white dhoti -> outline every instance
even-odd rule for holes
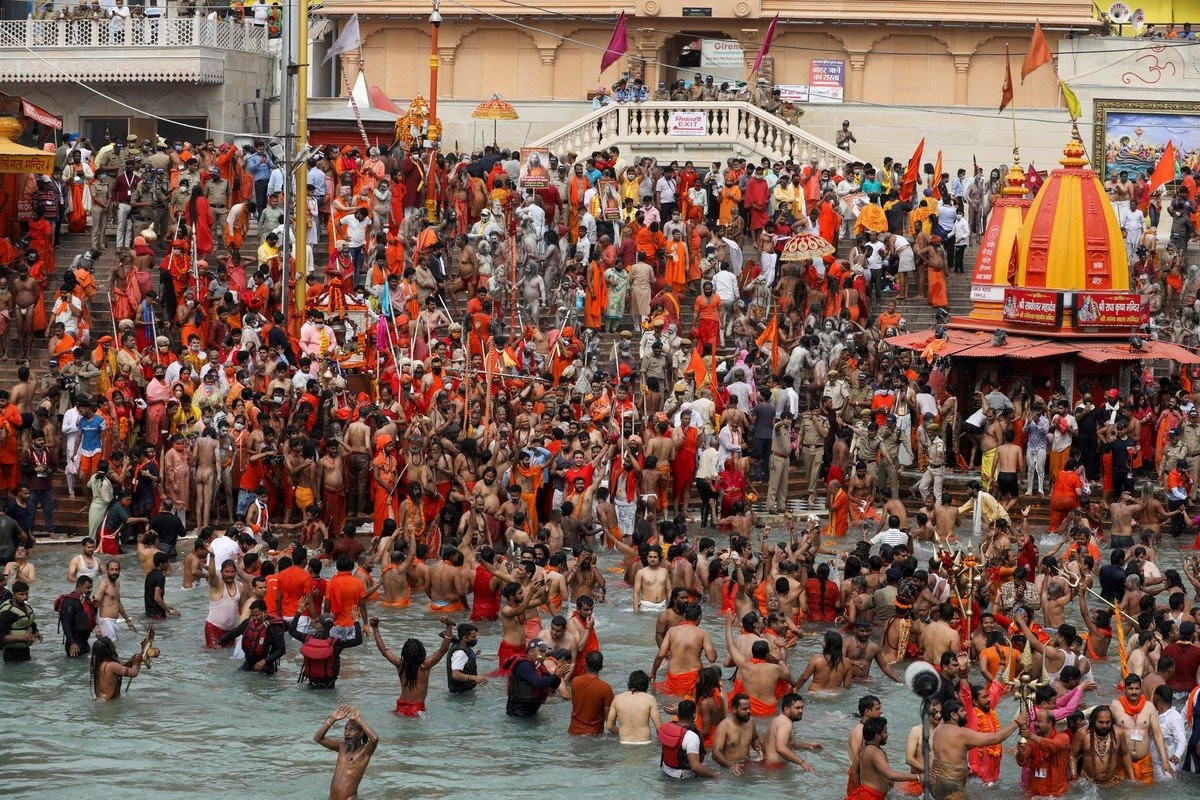
[[[761,268],[768,287],[774,283],[777,259],[777,253],[761,253]]]
[[[666,610],[667,604],[667,600],[663,600],[658,602],[654,602],[643,600],[639,601],[639,611],[644,612],[651,612],[660,613]]]
[[[902,466],[911,466],[914,462],[913,454],[911,448],[911,418],[908,414],[896,416],[896,425],[900,440],[899,443],[899,461]]]
[[[636,501],[627,502],[616,500],[614,505],[618,522],[618,526],[623,536],[627,538],[632,536],[634,529],[637,508]]]
[[[112,640],[115,645],[117,643],[119,630],[117,618],[111,618],[97,617],[97,625],[102,635]]]

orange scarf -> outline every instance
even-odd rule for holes
[[[1136,704],[1132,704],[1124,694],[1117,698],[1127,715],[1131,717],[1135,717],[1142,711],[1145,706],[1146,702],[1145,696],[1140,696]]]

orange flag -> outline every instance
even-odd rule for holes
[[[999,108],[999,112],[1003,111],[1013,99],[1014,95],[1009,49],[1007,43],[1005,46],[1005,78],[1002,89],[1002,96]]]
[[[780,356],[779,349],[778,312],[775,313],[770,322],[756,340],[756,344],[761,348],[769,342],[772,346],[771,357],[772,371],[778,373]]]
[[[1152,195],[1157,188],[1165,183],[1174,181],[1176,177],[1176,160],[1173,142],[1169,141],[1164,149],[1156,166],[1149,179],[1149,190],[1147,195]]]
[[[696,385],[698,389],[704,385],[705,379],[709,377],[709,369],[701,356],[698,345],[692,352],[689,362],[683,371],[683,375],[693,374]]]
[[[1048,63],[1052,63],[1052,54],[1045,38],[1039,22],[1036,22],[1031,41],[1021,72],[1022,80],[1037,69]]]
[[[900,201],[908,201],[912,197],[915,190],[925,139],[922,138],[912,156],[906,168],[898,195]]]
[[[942,161],[942,152],[938,151],[932,179],[931,196],[936,199],[941,199],[940,183],[941,179],[943,166]]]

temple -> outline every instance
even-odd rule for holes
[[[1004,389],[1024,381],[1035,393],[1047,395],[1058,385],[1076,397],[1091,387],[1129,389],[1135,366],[1168,359],[1183,364],[1200,363],[1200,357],[1178,345],[1152,339],[1140,295],[1131,289],[1126,246],[1113,204],[1091,166],[1075,125],[1072,134],[1059,163],[1030,202],[1020,167],[1015,164],[1006,176],[1001,198],[997,200],[977,254],[971,293],[973,308],[969,315],[945,319],[933,329],[889,338],[894,345],[920,351],[927,360],[951,356],[964,361],[956,365],[960,392],[987,381]]]

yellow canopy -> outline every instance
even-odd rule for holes
[[[17,143],[15,139],[20,136],[23,130],[19,121],[12,117],[0,117],[0,173],[19,174],[31,173],[46,174],[54,172],[54,154]]]

